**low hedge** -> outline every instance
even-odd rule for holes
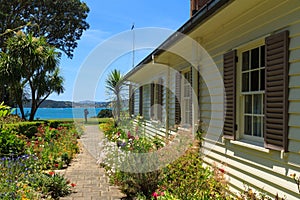
[[[60,126],[68,127],[73,121],[66,121],[54,120],[50,120],[48,121],[40,121],[26,122],[22,122],[7,124],[3,124],[2,128],[6,130],[8,130],[16,132],[19,134],[25,135],[28,138],[32,138],[37,132],[37,130],[40,125],[47,125],[52,128],[56,128]]]
[[[12,124],[5,124],[3,125],[3,129],[4,129],[16,132],[19,134],[25,135],[26,137],[31,138],[37,133],[37,128],[41,125],[46,123],[43,121],[36,121],[34,122],[20,122]]]

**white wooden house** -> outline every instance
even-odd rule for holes
[[[277,194],[288,199],[300,199],[300,195],[297,186],[289,174],[295,173],[300,176],[300,0],[225,0],[195,1],[191,0],[191,18],[161,45],[125,76],[132,84],[130,106],[130,114],[143,115],[148,122],[149,132],[159,130],[161,134],[166,133],[173,133],[177,127],[197,129],[199,125],[207,134],[203,147],[210,151],[204,158],[205,164],[210,165],[216,164],[223,167],[227,173],[229,187],[234,194],[243,190],[245,185],[254,188],[264,190],[268,195],[273,196]],[[184,34],[188,38],[178,37],[178,33]]]

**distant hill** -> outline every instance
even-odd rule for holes
[[[110,102],[98,102],[88,101],[74,102],[74,103],[70,101],[58,101],[50,100],[46,100],[41,104],[40,108],[63,108],[80,107],[106,107],[108,106]],[[28,101],[30,102],[24,104],[24,107],[31,107],[31,101]]]

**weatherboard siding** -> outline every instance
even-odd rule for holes
[[[220,34],[213,39],[203,43],[203,45],[210,54],[222,75],[223,71],[223,54],[232,49],[238,48],[259,38],[263,38],[271,33],[275,30],[289,30],[290,34],[289,59],[289,116],[288,153],[283,153],[276,151],[270,150],[240,141],[231,141],[217,142],[215,148],[206,150],[212,151],[209,154],[204,156],[204,160],[207,165],[217,165],[224,168],[226,172],[229,186],[234,193],[240,192],[246,185],[263,191],[267,194],[272,196],[278,194],[282,197],[286,196],[289,199],[299,199],[300,195],[294,182],[289,176],[292,172],[300,175],[300,28],[299,7],[286,13],[280,13],[280,6],[288,6],[284,3],[279,1],[278,7],[264,13],[257,15],[259,7],[252,7],[253,12],[244,13],[252,20],[237,24],[241,17],[227,24],[223,31],[224,34]],[[206,84],[201,83],[199,88],[200,98],[200,118],[205,124],[209,121],[213,110],[211,110],[212,102]],[[257,23],[263,19],[267,22],[262,26]],[[206,149],[210,141],[206,140]],[[212,69],[212,73],[217,71]],[[213,125],[218,129],[220,127]]]
[[[289,96],[288,151],[287,153],[267,149],[261,146],[251,144],[247,141],[241,140],[232,141],[223,139],[219,137],[216,143],[204,137],[204,144],[203,149],[210,153],[203,154],[203,159],[206,165],[212,166],[216,165],[226,171],[226,175],[229,187],[233,193],[238,194],[247,186],[262,191],[268,195],[273,196],[277,194],[288,199],[299,199],[300,195],[297,189],[297,186],[289,175],[293,173],[300,175],[300,13],[300,6],[298,0],[266,0],[262,1],[255,0],[251,1],[244,1],[243,5],[239,1],[233,1],[229,6],[231,10],[225,10],[222,16],[222,11],[216,15],[214,20],[208,20],[199,27],[196,33],[192,32],[191,34],[209,54],[217,67],[217,69],[212,66],[201,66],[203,62],[199,61],[200,74],[204,69],[207,75],[212,75],[218,73],[223,76],[223,55],[227,52],[234,49],[238,50],[247,45],[259,40],[263,41],[268,35],[284,30],[288,30],[290,39],[289,52]],[[200,110],[199,115],[202,129],[208,134],[218,136],[219,130],[223,128],[223,124],[222,119],[213,117],[213,113],[222,112],[217,109],[222,103],[215,100],[213,96],[221,95],[219,91],[223,89],[214,79],[208,80],[206,83],[200,75],[199,88],[199,106]],[[175,122],[175,82],[176,78],[175,73],[170,72],[169,87],[171,90],[168,101],[166,101],[166,90],[164,89],[163,101],[164,103],[164,116],[166,115],[165,110],[168,110],[169,122],[171,128]],[[163,135],[163,130],[155,125],[149,122],[147,128],[151,132],[153,136],[159,133]],[[176,65],[170,67],[181,70],[186,68],[189,64],[185,64],[180,67]],[[248,5],[244,12],[239,13],[239,6],[244,6]],[[154,78],[164,77],[165,82],[168,75],[156,74]],[[237,116],[238,118],[241,107],[240,104],[237,108]],[[230,11],[237,14],[231,14]],[[134,108],[138,108],[137,104]],[[210,145],[214,145],[212,149]]]

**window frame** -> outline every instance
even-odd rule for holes
[[[263,91],[257,91],[243,92],[242,89],[242,71],[243,52],[250,51],[258,47],[264,46],[265,44],[264,38],[261,38],[254,41],[252,41],[238,48],[237,47],[237,52],[238,62],[236,63],[237,67],[236,77],[237,81],[236,90],[236,108],[237,106],[236,112],[237,120],[236,122],[239,128],[237,129],[236,134],[236,139],[244,142],[260,146],[264,146],[264,131],[262,132],[262,136],[258,137],[259,136],[253,136],[247,135],[244,133],[245,119],[244,121],[245,111],[245,95],[263,94],[263,96],[265,92],[265,88]],[[264,124],[264,114],[266,113],[262,113],[263,119],[262,128],[263,130]],[[264,100],[262,103],[262,108],[264,105]],[[252,124],[253,127],[253,121],[251,124]],[[252,108],[253,110],[253,106],[252,104]]]

